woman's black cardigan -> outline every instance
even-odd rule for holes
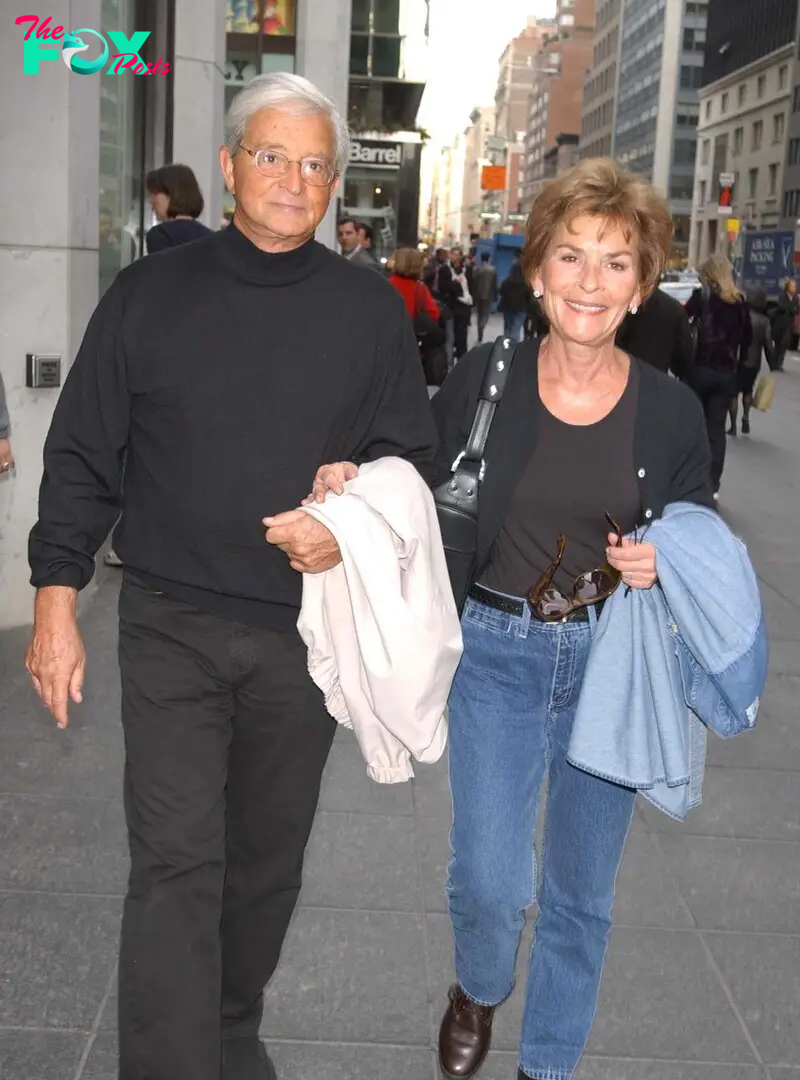
[[[641,497],[640,525],[645,526],[661,516],[667,503],[686,501],[714,508],[710,477],[710,451],[701,404],[692,389],[634,358],[640,372],[638,409],[634,439],[634,466]],[[485,475],[479,493],[477,575],[483,571],[502,526],[510,501],[536,446],[538,406],[538,341],[531,340],[518,345],[503,397],[495,413],[485,453]],[[460,360],[431,402],[441,439],[436,465],[436,483],[444,482],[449,476],[455,459],[465,446],[474,417],[491,344],[480,345]]]

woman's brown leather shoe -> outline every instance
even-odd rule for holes
[[[469,999],[459,985],[453,984],[448,993],[450,1003],[441,1023],[439,1037],[439,1061],[443,1073],[448,1080],[464,1080],[473,1076],[483,1063],[490,1047],[494,1007],[479,1005]]]

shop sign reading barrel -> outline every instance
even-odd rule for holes
[[[389,142],[361,139],[354,139],[351,145],[349,161],[351,165],[366,165],[376,168],[396,170],[400,168],[402,161],[402,143]]]

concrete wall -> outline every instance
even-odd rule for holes
[[[0,37],[0,100],[14,105],[5,109],[0,130],[0,154],[7,165],[3,197],[0,201],[0,362],[10,409],[17,476],[0,479],[0,628],[26,623],[31,619],[33,591],[28,584],[27,535],[35,519],[43,444],[59,391],[25,389],[25,354],[38,351],[61,355],[63,377],[76,352],[89,317],[97,301],[98,240],[99,78],[71,74],[60,60],[41,60],[38,74],[23,73],[23,28],[14,26],[11,14],[28,13],[21,7],[10,12]],[[100,0],[49,0],[30,9],[43,19],[51,15],[51,25],[100,27]]]
[[[210,228],[218,228],[221,219],[223,186],[218,160],[218,150],[223,141],[226,7],[225,0],[175,0],[175,65],[174,88],[173,161],[189,165],[197,176],[206,203],[202,219]]]
[[[296,72],[311,80],[317,87],[334,100],[343,115],[347,116],[349,75],[349,47],[351,20],[351,0],[306,0],[298,4]],[[335,197],[327,214],[317,231],[317,239],[331,248],[336,248],[336,200]]]

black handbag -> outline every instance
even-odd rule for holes
[[[450,479],[435,489],[434,497],[452,589],[459,613],[464,606],[476,567],[479,489],[486,470],[484,453],[492,422],[497,406],[502,399],[508,376],[515,353],[515,343],[511,338],[501,337],[495,341],[489,356],[473,423],[466,446],[454,462]]]

